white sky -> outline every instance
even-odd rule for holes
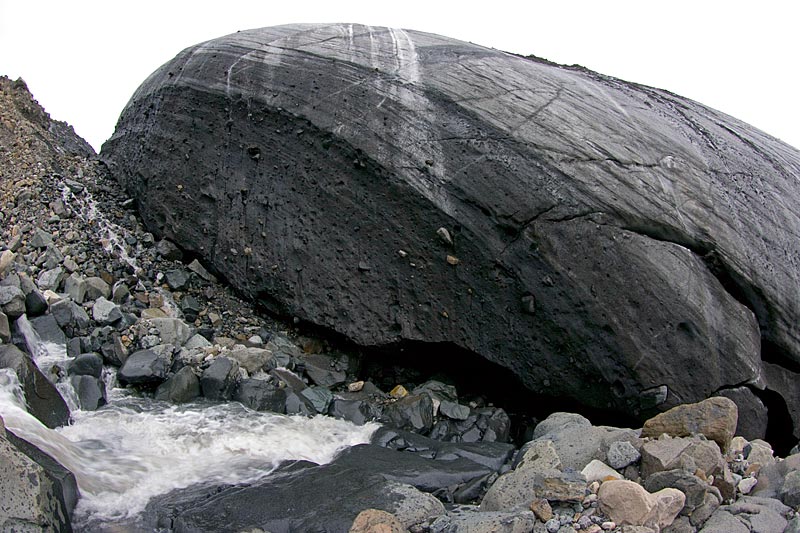
[[[669,90],[742,119],[796,147],[800,147],[800,3],[796,0],[766,0],[760,1],[674,0],[667,2],[614,0],[436,1],[402,0],[398,2],[329,0],[219,1],[139,0],[135,2],[108,0],[0,0],[0,74],[25,79],[36,98],[54,118],[67,121],[97,149],[111,134],[120,112],[138,85],[156,68],[190,45],[239,30],[295,22],[351,22],[428,31],[511,52],[536,55],[562,64],[576,63],[605,74]]]

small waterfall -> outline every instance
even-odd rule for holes
[[[84,220],[95,225],[99,233],[99,240],[107,253],[118,258],[130,266],[134,272],[139,272],[140,268],[134,254],[129,254],[129,248],[124,239],[127,230],[109,220],[98,210],[96,201],[88,190],[84,188],[81,195],[77,195],[68,185],[64,184],[62,188],[62,201],[69,210]]]

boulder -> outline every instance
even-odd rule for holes
[[[30,357],[15,346],[5,344],[0,346],[0,368],[9,368],[14,370],[22,387],[29,413],[35,417],[46,426],[52,429],[68,424],[70,419],[69,409],[57,389],[41,372]]]
[[[246,379],[241,381],[238,385],[235,393],[233,399],[240,402],[247,407],[257,411],[267,411],[284,414],[286,410],[286,400],[287,396],[286,389],[280,388],[275,384],[264,380],[254,379]]]
[[[0,484],[3,496],[0,500],[0,530],[5,531],[18,531],[22,532],[45,531],[72,532],[70,517],[77,501],[78,491],[74,476],[51,457],[4,428],[0,418]]]
[[[153,318],[146,321],[145,324],[158,330],[160,339],[162,344],[171,344],[177,346],[183,346],[193,334],[192,328],[179,318]]]
[[[101,378],[103,367],[103,359],[99,354],[92,352],[79,354],[69,363],[68,370],[68,375],[88,375],[97,378]]]
[[[466,350],[509,369],[533,392],[567,397],[592,407],[622,411],[642,418],[680,403],[701,401],[722,389],[747,384],[770,389],[795,405],[792,389],[772,387],[771,374],[762,373],[761,347],[789,369],[800,363],[800,292],[796,276],[799,151],[738,120],[668,92],[626,82],[580,68],[560,66],[422,32],[349,24],[283,26],[242,31],[188,48],[148,77],[122,112],[113,136],[104,145],[100,157],[137,203],[148,231],[174,242],[271,310],[336,332],[360,345],[378,347],[413,341]],[[800,436],[800,408],[792,410],[794,436]]]
[[[385,511],[374,509],[367,509],[358,514],[348,532],[349,533],[404,533],[407,531],[396,517],[392,514]]]
[[[111,286],[106,281],[99,277],[93,276],[85,279],[86,289],[85,298],[88,300],[95,300],[101,297],[107,299],[111,297]]]
[[[580,471],[594,459],[605,461],[611,445],[620,441],[639,442],[638,432],[628,429],[605,426],[593,426],[588,419],[578,414],[566,413],[553,413],[535,427],[533,435],[534,441],[541,440],[551,440],[564,467]],[[523,445],[522,451],[532,444]]]
[[[685,496],[681,491],[673,488],[666,488],[652,494],[636,483],[626,480],[613,480],[602,483],[597,495],[600,508],[612,521],[619,525],[628,525],[649,527],[657,531],[671,524],[684,506]]]
[[[618,441],[610,444],[607,454],[607,462],[610,467],[617,469],[621,469],[639,460],[641,456],[640,452],[628,441]]]
[[[64,291],[76,304],[82,304],[86,296],[87,284],[83,277],[76,273],[73,273],[64,280]]]
[[[119,307],[114,303],[101,296],[96,299],[92,307],[92,316],[99,326],[112,325],[122,319],[122,313]]]
[[[82,410],[93,411],[107,404],[104,381],[90,375],[74,375],[69,379],[78,398],[78,402]]]
[[[755,532],[760,533],[783,532],[789,524],[786,517],[792,515],[792,509],[773,499],[761,498],[749,496],[744,496],[732,504],[719,507],[706,522],[700,532],[705,533],[746,533]]]
[[[174,269],[166,272],[164,276],[165,281],[170,289],[174,291],[182,291],[189,287],[190,279],[190,273],[183,269]]]
[[[377,509],[394,515],[405,530],[446,514],[443,505],[433,496],[424,492],[441,490],[487,474],[486,470],[465,459],[442,461],[421,458],[413,454],[386,449],[371,445],[360,445],[348,449],[332,462],[321,466],[302,461],[283,465],[264,479],[245,486],[203,486],[179,490],[150,502],[144,516],[156,517],[153,529],[158,526],[184,531],[247,531],[257,528],[266,531],[300,531],[347,532],[358,514],[366,509]]]
[[[117,375],[119,382],[123,385],[139,385],[152,386],[160,384],[165,380],[172,362],[170,358],[163,353],[158,353],[151,349],[136,351],[130,355],[119,370]]]
[[[0,309],[10,318],[15,319],[25,313],[25,296],[20,288],[13,286],[0,286]]]
[[[26,315],[30,318],[39,316],[45,313],[48,309],[48,304],[43,294],[39,290],[35,288],[26,294],[25,302]]]
[[[430,396],[424,394],[419,395],[409,395],[402,398],[387,406],[384,411],[385,418],[386,422],[396,428],[413,430],[414,431],[424,433],[430,430],[433,426],[433,404]]]
[[[447,515],[443,515],[431,524],[431,531],[460,533],[528,533],[533,532],[538,533],[536,516],[531,511],[509,512],[493,512],[481,511],[473,506],[460,506],[449,510]]]
[[[237,362],[226,357],[217,357],[203,372],[200,379],[200,384],[203,396],[208,399],[213,400],[230,400],[236,388],[239,374],[239,366]]]
[[[675,437],[686,437],[696,434],[702,434],[707,438],[716,442],[723,451],[727,450],[728,445],[733,437],[738,423],[738,409],[736,405],[731,399],[724,397],[712,397],[701,402],[677,406],[646,421],[642,428],[641,437],[659,437],[662,433]]]
[[[51,343],[61,346],[65,346],[67,342],[67,338],[64,332],[53,315],[45,315],[34,318],[29,321],[31,326],[38,336],[40,341],[44,343]]]
[[[274,362],[271,351],[265,349],[252,347],[238,347],[226,353],[226,357],[237,361],[240,367],[245,369],[249,374],[253,374],[261,370],[268,370],[270,362],[274,368]]]
[[[374,402],[369,400],[340,398],[334,397],[327,413],[331,416],[349,421],[357,425],[362,425],[368,422],[380,419],[383,413],[383,411],[379,405]]]
[[[49,270],[45,270],[40,273],[36,283],[39,289],[43,291],[57,291],[64,277],[64,270],[60,267],[56,267]]]
[[[665,488],[674,488],[683,492],[686,497],[681,514],[689,516],[698,508],[704,505],[706,501],[706,495],[712,488],[704,481],[685,470],[678,469],[655,473],[648,477],[642,486],[649,492],[654,493]]]
[[[155,399],[178,404],[188,402],[196,398],[200,395],[200,382],[192,368],[184,366],[156,388]]]
[[[769,419],[767,408],[762,401],[753,391],[750,387],[744,386],[721,390],[716,395],[727,397],[736,404],[738,411],[738,419],[735,434],[742,436],[749,440],[758,439],[763,439],[766,434],[767,424]]]
[[[694,473],[698,468],[708,475],[715,475],[723,472],[726,466],[718,445],[714,442],[695,437],[689,438],[673,438],[663,434],[659,439],[646,442],[641,449],[641,472],[642,478],[647,479],[651,474],[668,470],[681,469]]]
[[[519,511],[529,509],[531,502],[537,499],[546,499],[550,501],[567,502],[581,502],[586,495],[587,482],[582,474],[572,471],[562,471],[554,469],[519,468],[502,475],[491,486],[481,502],[480,507],[482,511]]]
[[[335,358],[325,354],[311,354],[303,356],[302,361],[305,366],[306,373],[311,381],[320,386],[325,387],[332,388],[345,383],[347,378],[346,371],[347,367],[341,368]]]
[[[85,310],[78,304],[68,299],[64,299],[53,304],[50,308],[51,314],[55,319],[58,325],[63,328],[70,327],[75,327],[79,329],[84,329],[88,327],[90,323],[89,317]]]

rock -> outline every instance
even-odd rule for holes
[[[404,533],[407,531],[394,515],[385,511],[374,509],[367,509],[358,514],[349,530],[349,533]]]
[[[5,274],[13,263],[16,258],[16,254],[10,250],[7,249],[0,252],[0,275]]]
[[[88,375],[97,378],[101,378],[103,367],[103,359],[99,354],[92,352],[87,353],[83,353],[75,357],[70,363],[68,367],[68,375]]]
[[[734,435],[740,435],[749,440],[758,439],[764,439],[766,432],[768,419],[768,410],[760,398],[749,387],[743,386],[720,391],[715,395],[727,397],[736,404],[738,411],[738,421]]]
[[[433,425],[433,406],[431,398],[425,393],[420,395],[408,395],[396,401],[385,408],[384,413],[388,423],[396,428],[410,430],[423,433],[430,430]]]
[[[0,500],[0,529],[11,532],[16,531],[22,532],[47,531],[67,532],[72,531],[70,517],[77,501],[78,491],[74,476],[55,460],[29,443],[17,437],[12,432],[2,429],[0,439],[0,484],[3,496]]]
[[[316,412],[322,414],[326,414],[333,398],[333,396],[330,390],[326,388],[318,386],[312,386],[306,388],[300,392],[300,395],[304,396],[313,406]]]
[[[715,475],[713,479],[713,486],[718,489],[722,499],[725,501],[733,501],[736,496],[736,486],[737,482],[727,464],[724,464],[722,470]],[[701,470],[706,471],[701,468]]]
[[[347,366],[340,367],[337,360],[330,356],[322,354],[313,354],[304,356],[302,360],[305,365],[306,373],[311,380],[316,384],[323,387],[333,388],[345,383],[347,378],[346,371]]]
[[[609,518],[619,525],[628,525],[649,527],[657,531],[671,524],[684,505],[685,497],[683,493],[676,489],[666,488],[652,494],[636,483],[626,480],[613,480],[602,483],[598,493],[598,500],[600,508]]]
[[[286,401],[284,411],[289,415],[301,415],[311,417],[318,414],[316,409],[309,399],[302,395],[301,392],[297,392],[290,390],[286,392]]]
[[[357,425],[363,425],[368,422],[380,419],[383,413],[382,408],[370,400],[351,400],[333,397],[328,413],[331,416],[349,421]]]
[[[470,413],[469,407],[445,400],[442,400],[439,406],[439,413],[454,420],[467,420]]]
[[[184,322],[177,318],[152,318],[147,321],[148,325],[155,328],[159,331],[159,335],[163,344],[171,344],[177,346],[183,346],[186,341],[192,336],[193,332],[191,328]]]
[[[246,486],[206,486],[179,490],[150,502],[144,516],[156,516],[158,523],[172,524],[173,529],[191,531],[243,531],[258,527],[265,531],[348,531],[358,514],[365,509],[378,509],[394,515],[406,530],[445,514],[444,506],[435,497],[420,490],[433,491],[464,482],[472,476],[485,474],[485,470],[475,469],[466,460],[436,461],[369,445],[360,445],[348,449],[327,465],[315,465],[301,460],[281,466],[269,476]],[[226,510],[224,516],[217,511],[221,508]]]
[[[798,243],[795,232],[800,196],[796,186],[799,151],[723,114],[673,94],[573,68],[517,56],[426,33],[344,24],[285,26],[242,31],[189,48],[148,77],[121,114],[115,133],[103,147],[101,159],[137,203],[147,229],[179,244],[248,295],[261,296],[265,307],[333,331],[362,346],[386,346],[408,341],[454,345],[509,368],[532,391],[638,416],[656,401],[660,410],[705,399],[720,389],[759,381],[786,399],[792,389],[776,389],[760,358],[762,344],[794,364],[800,363],[800,300],[793,291]],[[462,261],[456,270],[444,260],[427,260],[423,269],[398,256],[398,249],[443,256],[453,248],[435,233],[446,227]],[[535,316],[519,303],[526,295],[535,295]],[[197,144],[188,161],[180,143],[187,137]],[[769,205],[751,205],[754,196],[785,199]],[[800,409],[795,409],[792,430],[800,437]],[[771,176],[768,180],[729,180],[728,176]],[[280,170],[300,165],[302,176]],[[369,272],[357,272],[358,262],[368,262]],[[229,127],[236,129],[237,142],[229,142]],[[269,218],[258,206],[269,200]],[[357,94],[344,85],[359,82]],[[414,274],[414,283],[396,283]],[[247,152],[259,147],[257,160]],[[304,135],[286,135],[302,127]]]
[[[131,296],[129,287],[124,283],[119,281],[112,286],[112,301],[119,305],[123,304],[129,300]]]
[[[601,461],[594,459],[588,465],[581,470],[581,473],[585,478],[587,482],[600,481],[606,481],[610,479],[621,479],[624,477],[615,470]]]
[[[711,487],[704,481],[684,470],[677,469],[677,470],[664,471],[653,474],[646,479],[642,486],[649,492],[654,493],[665,488],[674,488],[683,492],[686,498],[681,514],[689,516],[699,507],[705,504],[706,495]]]
[[[658,439],[647,442],[641,447],[641,474],[644,479],[657,472],[676,469],[680,468],[692,472],[699,469],[709,475],[713,475],[723,472],[725,464],[718,446],[715,442],[702,440],[698,438],[674,438],[664,435]]]
[[[553,518],[553,512],[551,507],[547,499],[541,498],[533,500],[530,504],[530,509],[539,520],[546,522]]]
[[[529,509],[532,500],[542,498],[552,501],[567,502],[581,502],[585,496],[586,490],[586,480],[581,474],[571,471],[564,472],[553,469],[540,471],[533,469],[517,469],[500,476],[489,489],[483,499],[480,507],[482,511],[516,511]]]
[[[187,340],[183,346],[184,350],[191,351],[199,349],[206,347],[213,346],[206,338],[199,334],[194,334]]]
[[[59,326],[64,328],[69,327],[75,327],[82,330],[88,327],[90,323],[90,318],[83,308],[71,300],[65,299],[53,304],[50,308],[51,314],[54,318]]]
[[[193,370],[189,366],[185,366],[158,386],[154,397],[158,400],[179,404],[188,402],[196,398],[200,395],[200,382]]]
[[[602,426],[594,426],[585,418],[579,415],[568,413],[554,413],[537,425],[533,434],[534,440],[551,440],[565,468],[582,470],[592,459],[605,460],[612,443],[623,441],[638,441],[638,433],[632,430]]]
[[[111,297],[111,288],[109,284],[100,277],[89,277],[85,279],[86,290],[85,297],[88,300],[95,300],[101,297],[107,299]]]
[[[15,371],[24,393],[29,413],[35,417],[46,426],[52,429],[68,424],[70,419],[69,409],[55,386],[45,377],[28,355],[20,351],[15,345],[0,345],[0,368],[9,368]]]
[[[100,326],[111,325],[122,319],[122,313],[117,305],[102,296],[96,299],[92,307],[92,317]]]
[[[618,441],[610,444],[607,454],[608,465],[616,469],[621,469],[639,460],[641,456],[638,450],[628,441]]]
[[[271,365],[273,368],[275,365],[272,353],[268,350],[260,348],[248,347],[236,348],[227,353],[226,357],[237,361],[240,367],[245,369],[250,375],[261,370],[269,370]]]
[[[15,319],[25,313],[25,295],[18,287],[10,286],[0,286],[0,307],[4,313],[10,318]]]
[[[193,272],[199,276],[203,280],[215,283],[217,282],[216,277],[209,273],[197,259],[194,259],[188,266],[189,270]]]
[[[740,481],[739,481],[737,485],[737,489],[740,493],[745,495],[749,494],[756,485],[758,481],[756,477],[751,477],[747,478],[744,478]]]
[[[783,532],[789,523],[784,517],[791,513],[791,509],[785,506],[777,500],[745,496],[733,504],[719,507],[707,521],[700,531],[704,533],[748,533],[752,531],[762,533]]]
[[[25,296],[25,313],[29,318],[39,316],[45,313],[48,309],[48,304],[43,294],[38,289],[33,289]]]
[[[162,239],[156,243],[155,248],[158,254],[164,259],[170,261],[181,261],[183,256],[182,251],[171,241],[167,239]]]
[[[738,408],[733,401],[725,397],[713,397],[698,403],[677,406],[646,421],[642,429],[642,437],[656,437],[665,434],[675,437],[686,437],[695,434],[702,434],[707,438],[716,442],[723,451],[727,449],[729,442],[734,436],[738,421]]]
[[[721,497],[718,493],[708,492],[705,495],[703,504],[695,508],[689,515],[689,525],[693,528],[697,528],[701,527],[705,524],[709,517],[713,515],[720,506],[722,502]]]
[[[199,301],[194,297],[190,295],[185,295],[181,301],[180,306],[186,320],[192,322],[196,320],[202,310],[202,307]]]
[[[28,244],[34,248],[45,248],[53,244],[53,238],[50,233],[45,231],[40,228],[36,228]]]
[[[779,493],[780,499],[785,505],[796,508],[796,507],[800,506],[800,471],[795,470],[787,473]]]
[[[562,464],[560,458],[552,441],[543,439],[533,441],[520,450],[514,465],[514,469],[532,469],[538,471],[544,471],[552,469],[562,469]]]
[[[189,286],[190,278],[189,273],[182,269],[174,269],[166,272],[164,276],[166,282],[170,289],[180,291],[184,290]]]
[[[117,376],[120,383],[124,385],[147,385],[151,386],[160,384],[165,381],[168,372],[172,362],[169,358],[157,353],[152,349],[146,349],[137,351],[131,354],[119,370]]]
[[[67,339],[63,330],[61,329],[56,320],[52,315],[45,315],[34,318],[29,321],[31,326],[42,342],[55,344],[63,347],[67,344]]]
[[[759,439],[754,439],[749,444],[750,450],[746,457],[747,460],[750,465],[760,465],[761,467],[775,463],[774,453],[769,443]]]
[[[60,266],[55,268],[41,272],[37,280],[37,286],[42,291],[57,291],[61,283],[63,276],[63,270]]]
[[[528,533],[536,530],[536,516],[529,511],[515,512],[485,512],[477,510],[474,506],[457,506],[450,510],[447,515],[442,516],[431,525],[431,531],[448,532],[495,533]]]
[[[200,383],[203,396],[211,400],[230,400],[235,390],[239,374],[239,366],[237,362],[226,357],[218,357],[204,370],[200,379]]]
[[[0,342],[6,343],[10,341],[11,337],[11,333],[9,321],[7,315],[0,310]]]
[[[278,387],[273,383],[264,380],[252,379],[246,379],[241,381],[238,385],[235,393],[233,399],[254,410],[259,411],[268,411],[283,414],[286,410],[286,390]]]
[[[89,375],[74,375],[69,379],[77,395],[80,406],[82,410],[93,411],[101,407],[107,403],[104,383],[96,377]]]
[[[75,303],[79,304],[83,303],[86,297],[87,284],[84,278],[76,273],[73,273],[64,280],[64,290]]]

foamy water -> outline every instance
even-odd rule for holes
[[[360,426],[323,416],[311,418],[256,412],[236,403],[215,403],[200,401],[178,406],[138,396],[125,389],[113,388],[108,391],[109,404],[96,411],[73,410],[71,425],[54,430],[49,429],[27,412],[16,373],[8,369],[0,369],[0,411],[7,428],[52,456],[75,474],[81,495],[74,519],[80,524],[111,523],[135,518],[153,497],[198,483],[247,483],[267,476],[283,461],[300,459],[322,464],[329,462],[346,447],[368,442],[378,424]],[[66,352],[48,353],[48,345],[37,341],[32,330],[28,330],[28,342],[37,360],[51,364],[66,364]],[[66,381],[58,384],[68,394],[71,389]]]

